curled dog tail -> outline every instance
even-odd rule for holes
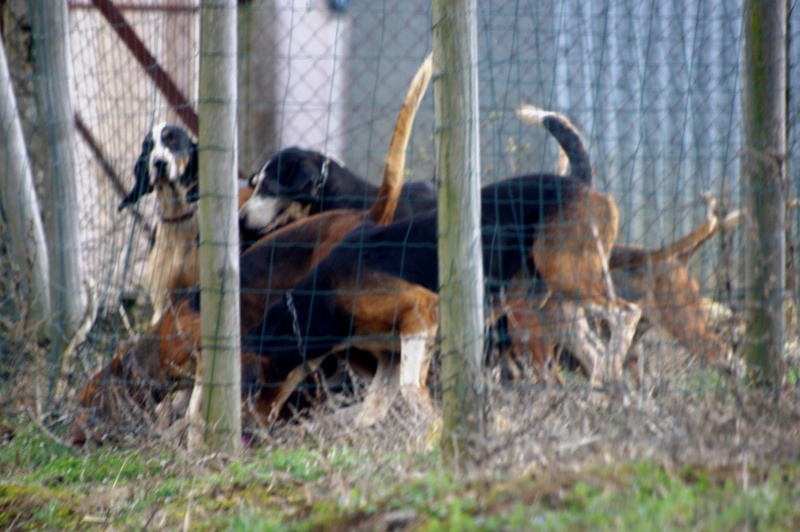
[[[556,112],[543,110],[529,105],[522,105],[517,110],[517,114],[524,123],[546,129],[557,141],[568,159],[571,170],[570,176],[579,179],[588,185],[592,185],[592,174],[591,163],[582,136],[575,126],[564,116]]]
[[[393,219],[399,202],[403,183],[405,169],[406,153],[415,116],[431,79],[433,67],[432,54],[428,54],[413,79],[397,120],[386,162],[384,177],[377,198],[367,213],[367,220],[383,225],[390,223]]]

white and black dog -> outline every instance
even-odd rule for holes
[[[135,204],[145,195],[157,190],[161,217],[183,216],[187,213],[179,211],[190,204],[193,210],[198,197],[198,163],[197,144],[182,127],[163,123],[153,127],[147,134],[142,144],[141,152],[134,166],[134,173],[136,180],[134,187],[118,206],[118,211]]]
[[[254,190],[253,194],[240,210],[240,229],[253,235],[262,236],[272,232],[294,221],[323,212],[338,209],[351,209],[364,211],[375,202],[380,189],[349,170],[334,158],[315,151],[292,147],[283,150],[273,157],[257,172],[249,178],[249,184]],[[415,213],[424,213],[436,207],[436,194],[433,182],[428,180],[404,184],[400,202],[395,214],[395,220],[405,219]]]
[[[147,290],[153,305],[152,323],[156,322],[176,295],[186,288],[196,285],[199,280],[199,264],[197,254],[197,242],[199,235],[199,228],[196,216],[198,205],[198,145],[182,127],[163,123],[155,126],[147,134],[142,144],[142,150],[134,166],[135,186],[119,205],[118,210],[134,205],[144,196],[155,190],[158,204],[158,221],[149,255],[147,267],[142,279],[142,286]]]
[[[158,206],[158,223],[152,240],[147,268],[141,283],[148,292],[154,307],[152,323],[158,321],[167,306],[186,289],[196,286],[199,282],[198,242],[199,238],[199,227],[197,216],[199,193],[198,143],[180,126],[162,123],[155,126],[148,132],[142,144],[141,152],[134,166],[136,180],[133,188],[118,206],[119,211],[137,203],[143,196],[156,191]],[[248,199],[253,191],[248,187],[242,187],[240,182],[238,201],[239,207]]]

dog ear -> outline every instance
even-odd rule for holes
[[[322,179],[321,170],[321,164],[317,164],[311,159],[307,157],[296,158],[292,157],[284,157],[273,165],[274,170],[277,174],[272,182],[277,183],[277,187],[276,193],[283,197],[316,196],[316,189]]]
[[[143,144],[143,150],[134,167],[135,183],[133,188],[122,201],[118,207],[118,212],[130,205],[136,204],[142,196],[146,195],[154,190],[149,172],[148,165],[149,157],[152,150],[152,140],[149,144],[147,139]]]
[[[184,185],[189,187],[186,198],[190,202],[195,202],[199,200],[199,166],[198,145],[196,142],[192,142],[190,152],[189,162],[182,178]]]

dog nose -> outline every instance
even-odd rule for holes
[[[161,159],[152,161],[153,171],[155,175],[154,178],[156,182],[169,179],[168,170],[168,165],[167,161]]]

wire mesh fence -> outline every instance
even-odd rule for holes
[[[742,336],[742,238],[750,222],[741,209],[742,79],[743,4],[719,0],[646,1],[542,1],[481,3],[478,11],[481,180],[485,187],[522,174],[557,171],[558,145],[547,131],[523,123],[514,110],[527,103],[568,116],[586,143],[594,171],[594,188],[612,197],[619,210],[619,269],[610,273],[617,295],[640,305],[650,329],[640,328],[626,366],[632,393],[640,389],[641,410],[618,426],[634,427],[638,418],[652,424],[662,410],[675,417],[667,447],[698,424],[680,399],[720,383],[708,359],[737,351]],[[25,0],[3,2],[3,37],[40,200],[78,212],[84,265],[95,291],[90,331],[72,347],[77,358],[64,391],[54,386],[57,353],[25,339],[25,287],[18,267],[3,268],[3,386],[23,394],[52,431],[65,436],[76,419],[83,436],[178,433],[199,354],[198,265],[189,258],[197,245],[198,230],[182,225],[194,212],[191,180],[174,184],[168,194],[149,189],[137,161],[154,171],[150,156],[160,148],[183,172],[196,147],[201,3],[197,0],[69,1],[72,80],[48,80],[71,84],[78,144],[75,161],[79,204],[65,205],[41,190],[48,152],[41,131],[48,123],[48,113],[37,107],[34,69],[40,38]],[[368,208],[377,194],[398,113],[415,71],[432,47],[429,1],[340,2],[252,0],[238,3],[238,174],[266,190],[249,202],[243,240],[333,207]],[[338,287],[334,297],[349,299],[353,313],[334,316],[309,300],[331,296],[320,283],[321,272],[299,264],[298,254],[321,246],[328,252],[344,237],[328,219],[312,227],[317,240],[289,241],[279,237],[241,257],[244,415],[253,438],[268,438],[276,420],[335,418],[340,427],[369,421],[358,406],[375,401],[374,388],[388,388],[398,359],[349,342],[349,336],[386,306],[396,319],[407,294],[418,318],[436,286],[397,293],[395,280]],[[493,431],[519,437],[533,434],[563,441],[607,430],[586,390],[590,379],[580,353],[603,353],[607,341],[604,321],[540,285],[531,273],[520,286],[506,287],[489,301],[495,320],[481,333],[487,345],[485,409]],[[402,178],[417,187],[398,209],[422,224],[434,222],[424,214],[435,198],[433,97],[423,98],[412,129]],[[269,392],[252,393],[265,371],[257,357],[271,341],[286,351],[300,340],[307,353],[337,350],[338,356],[304,360],[300,392],[288,384],[291,367],[279,369],[285,404],[276,409]],[[791,211],[787,225],[787,360],[792,391],[798,364],[796,231],[800,212]],[[797,11],[791,8],[788,41],[788,162],[797,152]],[[636,244],[652,248],[679,241],[692,234],[681,254],[635,267],[625,259]],[[349,262],[364,245],[363,233],[355,246],[337,248],[335,266],[357,276],[363,266]],[[424,385],[436,411],[441,391],[436,355]],[[507,444],[512,456],[543,460],[524,438]],[[393,260],[431,269],[429,252],[391,255]],[[800,195],[796,165],[789,164],[785,188],[787,199]],[[412,419],[420,404],[391,412],[392,420]],[[3,258],[11,266],[10,234],[3,225]],[[43,388],[29,387],[31,375],[43,375]],[[166,289],[176,292],[171,304],[156,297]],[[661,428],[638,436],[644,448]],[[346,334],[325,328],[344,319]],[[704,396],[706,415],[719,398]],[[242,182],[241,203],[254,192]],[[317,195],[334,185],[325,203]],[[308,326],[319,338],[299,333]],[[586,425],[569,432],[582,416]]]

